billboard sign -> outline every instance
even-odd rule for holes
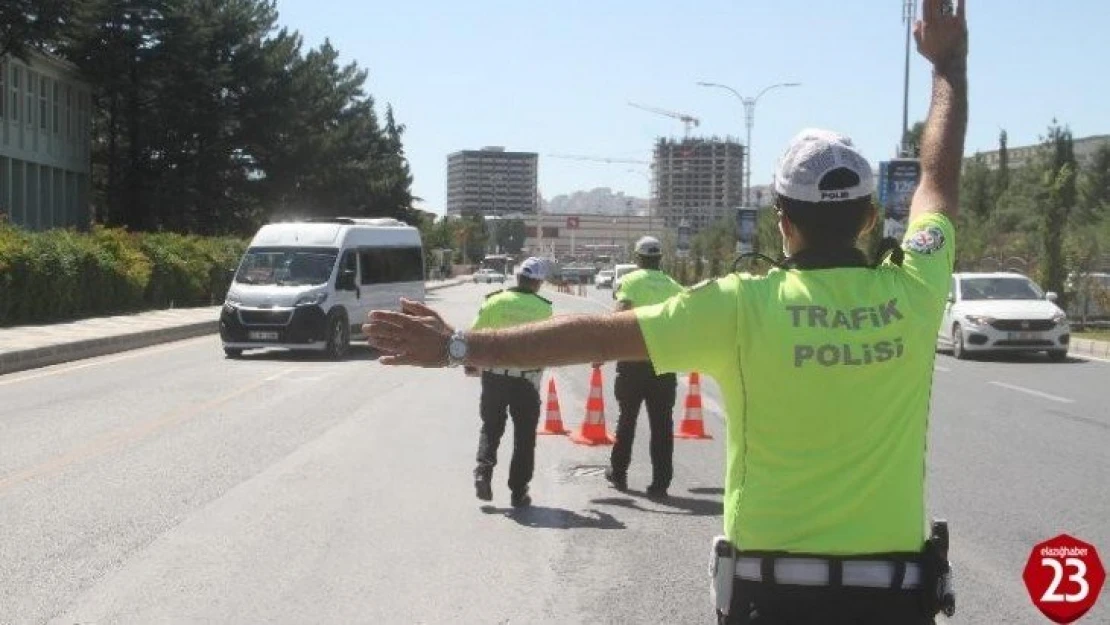
[[[895,159],[880,164],[879,200],[884,210],[884,236],[899,239],[903,237],[908,227],[910,205],[915,191],[920,180],[921,170],[919,159]]]

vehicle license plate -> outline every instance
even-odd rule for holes
[[[1018,332],[1009,334],[1009,339],[1012,340],[1022,341],[1027,340],[1033,340],[1039,338],[1039,333],[1033,332]]]
[[[276,341],[279,337],[279,333],[275,331],[251,331],[247,334],[250,340],[265,341]]]

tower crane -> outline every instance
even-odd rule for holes
[[[684,123],[685,135],[688,139],[691,130],[691,126],[696,127],[700,126],[700,119],[687,114],[680,113],[654,107],[645,106],[631,102],[627,102],[631,106],[643,110],[679,120]]]
[[[629,164],[646,165],[651,164],[647,161],[628,159],[573,155],[555,154],[547,154],[546,156],[553,158],[606,163],[613,164]]]

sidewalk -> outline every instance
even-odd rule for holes
[[[109,317],[85,319],[69,322],[38,326],[19,326],[0,329],[0,375],[88,358],[106,355],[209,334],[217,333],[220,306],[152,311]],[[432,291],[468,282],[467,277],[445,281],[427,282],[426,291]]]
[[[1076,355],[1085,355],[1103,358],[1110,358],[1110,342],[1090,339],[1081,339],[1072,337],[1069,348],[1069,353]]]

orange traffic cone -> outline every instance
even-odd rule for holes
[[[586,415],[579,432],[571,434],[571,440],[577,444],[588,445],[610,445],[614,442],[606,430],[604,411],[604,400],[602,388],[602,381],[600,368],[594,367],[591,378],[590,391],[586,406]]]
[[[538,432],[538,434],[545,435],[563,435],[568,434],[561,419],[561,412],[557,395],[554,378],[549,378],[548,395],[546,405],[546,418],[543,426]]]
[[[684,416],[679,426],[679,432],[675,434],[676,438],[695,439],[711,439],[712,437],[705,432],[700,388],[700,375],[696,372],[691,372],[689,376],[687,396],[685,402],[685,411]]]

